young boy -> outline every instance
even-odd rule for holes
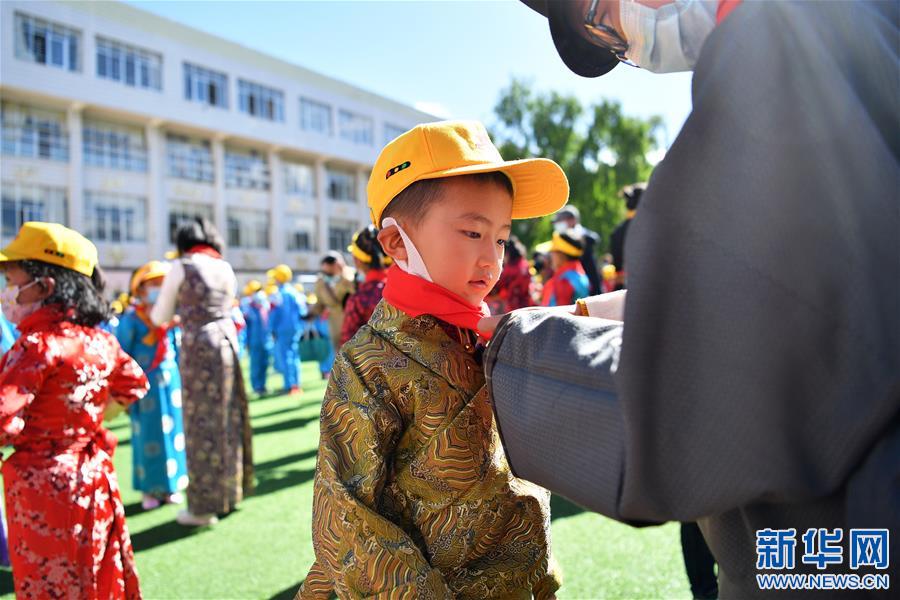
[[[298,596],[308,598],[379,596],[445,598],[552,598],[561,582],[550,552],[549,492],[511,475],[499,440],[476,344],[478,319],[485,313],[483,300],[498,279],[512,218],[529,218],[551,213],[564,204],[569,190],[560,166],[544,158],[504,162],[480,122],[441,122],[418,126],[387,144],[374,166],[367,191],[373,222],[381,228],[377,240],[395,263],[388,271],[384,297],[367,323],[343,346],[335,362],[321,411],[320,443],[314,488],[313,539],[316,559]]]
[[[583,244],[581,238],[571,230],[563,232],[554,232],[551,241],[539,245],[548,249],[553,272],[553,276],[545,282],[542,293],[542,306],[558,306],[574,304],[579,299],[586,298],[589,294],[589,280],[582,266]]]

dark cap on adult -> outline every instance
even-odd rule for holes
[[[611,50],[605,49],[591,43],[576,31],[572,29],[570,21],[565,14],[570,1],[564,0],[520,0],[526,5],[548,19],[551,35],[559,56],[567,67],[577,75],[591,78],[606,74],[616,66],[619,61]]]
[[[580,221],[580,212],[578,208],[572,204],[568,204],[562,208],[554,215],[553,220],[554,223],[562,220],[569,219],[575,219],[576,221]]]

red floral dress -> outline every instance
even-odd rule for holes
[[[19,324],[21,336],[0,361],[0,445],[13,444],[15,451],[2,465],[8,522],[10,553],[17,598],[141,598],[133,552],[111,457],[117,440],[102,424],[104,409],[111,400],[127,406],[147,393],[149,384],[139,365],[123,351],[113,336],[98,329],[71,324],[57,307],[43,307]]]

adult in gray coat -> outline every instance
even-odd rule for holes
[[[757,536],[763,530],[796,530],[793,573],[816,573],[816,565],[801,561],[807,528],[843,528],[843,562],[829,573],[889,573],[897,586],[900,502],[900,80],[897,2],[720,2],[718,23],[695,40],[691,25],[646,32],[632,54],[627,33],[639,21],[618,12],[619,2],[528,3],[546,14],[560,55],[578,73],[597,76],[617,63],[610,49],[619,37],[618,54],[659,70],[694,62],[693,111],[649,183],[626,241],[630,285],[597,313],[623,322],[542,310],[517,312],[481,323],[485,330],[497,326],[484,358],[499,427],[513,472],[601,513],[626,522],[698,521],[718,563],[722,598],[766,596],[756,575],[775,572],[758,569]],[[879,571],[868,565],[853,572],[848,564],[850,528],[888,529],[893,540],[889,568]],[[601,27],[584,28],[586,17]],[[676,33],[675,48],[666,34]]]

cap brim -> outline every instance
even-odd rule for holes
[[[14,252],[9,252],[8,248],[0,251],[0,262],[12,262],[16,261],[27,260],[28,258],[27,256],[19,255]]]
[[[563,62],[573,73],[586,78],[594,78],[605,74],[612,70],[619,62],[613,52],[593,44],[571,29],[565,13],[567,2],[547,2],[547,16],[553,41],[559,55]]]
[[[455,168],[430,173],[417,179],[422,180],[461,175],[499,171],[508,176],[512,183],[514,192],[511,219],[525,219],[539,217],[554,213],[567,203],[569,192],[569,185],[564,172],[554,161],[542,158],[533,158],[493,163],[486,163]]]
[[[549,253],[552,249],[552,241],[548,241],[537,244],[534,249],[537,253],[545,254]]]

